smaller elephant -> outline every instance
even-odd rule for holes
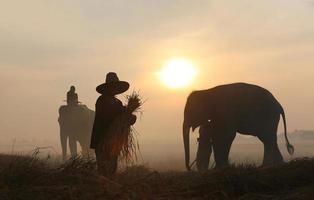
[[[79,143],[82,149],[82,153],[83,157],[88,157],[92,155],[92,151],[89,147],[91,136],[91,132],[95,114],[93,110],[90,110],[87,106],[83,105],[68,105],[66,106],[61,106],[59,109],[59,116],[58,120],[60,127],[60,136],[62,151],[63,160],[67,159],[66,158],[67,152],[67,141],[69,141],[69,145],[71,154],[71,156],[77,156],[77,142]]]
[[[213,150],[213,135],[215,131],[214,128],[213,123],[209,122],[206,122],[200,126],[199,130],[198,147],[196,160],[196,164],[198,171],[203,171],[208,169],[209,165],[210,158]]]
[[[220,168],[219,164],[221,157],[220,158],[219,153],[224,147],[225,146],[221,146],[221,144],[217,142],[219,138],[219,128],[215,123],[215,121],[211,120],[213,121],[208,121],[202,124],[199,129],[198,147],[196,159],[196,164],[198,171],[204,171],[208,169],[209,165],[210,158],[212,153],[214,153],[214,158],[215,162],[218,162],[218,165],[214,166]]]

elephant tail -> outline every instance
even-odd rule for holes
[[[293,145],[291,145],[288,139],[287,134],[287,126],[285,113],[283,108],[281,106],[281,114],[283,119],[284,127],[284,132],[286,143],[287,150],[290,155],[293,155],[294,153],[294,149]]]

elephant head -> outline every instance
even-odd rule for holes
[[[187,170],[190,170],[190,153],[189,134],[191,127],[193,131],[202,124],[205,124],[210,119],[211,115],[212,105],[211,101],[208,97],[208,91],[205,96],[204,91],[194,91],[188,96],[184,112],[183,133],[184,146],[185,152],[185,162]]]

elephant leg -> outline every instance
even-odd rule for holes
[[[282,154],[281,153],[278,146],[277,141],[274,147],[274,154],[275,152],[274,163],[276,164],[280,164],[284,163]]]
[[[88,148],[85,144],[81,144],[82,154],[82,155],[84,158],[88,158]]]
[[[198,140],[198,144],[197,159],[196,165],[198,170],[201,171],[207,170],[209,165],[210,157],[212,153],[212,145],[211,140],[210,133],[207,131],[203,133],[200,130],[200,136]]]
[[[262,143],[263,141],[264,147],[264,152],[263,165],[266,166],[279,164],[283,163],[283,158],[278,147],[278,146],[276,138],[276,134],[273,134],[274,136],[270,138],[261,138]]]
[[[228,160],[229,156],[230,149],[233,141],[236,135],[236,132],[234,131],[225,130],[221,129],[223,130],[218,130],[213,139],[213,142],[214,156],[216,164],[216,168],[220,168],[228,166],[229,164]]]
[[[84,134],[84,137],[79,138],[79,142],[82,150],[82,154],[84,158],[93,158],[95,157],[95,153],[94,152],[90,147],[90,143],[91,139],[90,138],[91,136],[86,134],[85,136]]]
[[[62,159],[64,160],[66,159],[67,149],[67,136],[62,130],[60,133],[61,146],[62,150]]]
[[[280,118],[280,115],[270,118],[269,126],[265,125],[266,128],[262,131],[261,132],[258,137],[263,143],[264,147],[264,152],[263,165],[265,166],[270,165],[274,165],[283,163],[283,158],[278,147],[277,140],[277,129]]]
[[[72,157],[76,157],[77,155],[77,146],[76,139],[72,138],[74,137],[69,137],[69,141],[70,151]]]
[[[90,154],[89,144],[83,139],[79,139],[81,140],[79,142],[82,150],[82,154],[83,158],[89,158]]]

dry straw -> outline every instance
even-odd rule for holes
[[[137,160],[137,152],[139,151],[139,147],[138,142],[136,138],[136,131],[132,125],[132,120],[134,123],[135,118],[134,114],[140,112],[143,103],[138,92],[134,92],[130,95],[126,95],[127,104],[123,113],[116,118],[110,127],[108,133],[109,137],[109,141],[105,141],[105,143],[109,144],[110,154],[113,156],[119,156],[119,158],[127,163]],[[103,148],[108,148],[108,146],[107,146]]]

